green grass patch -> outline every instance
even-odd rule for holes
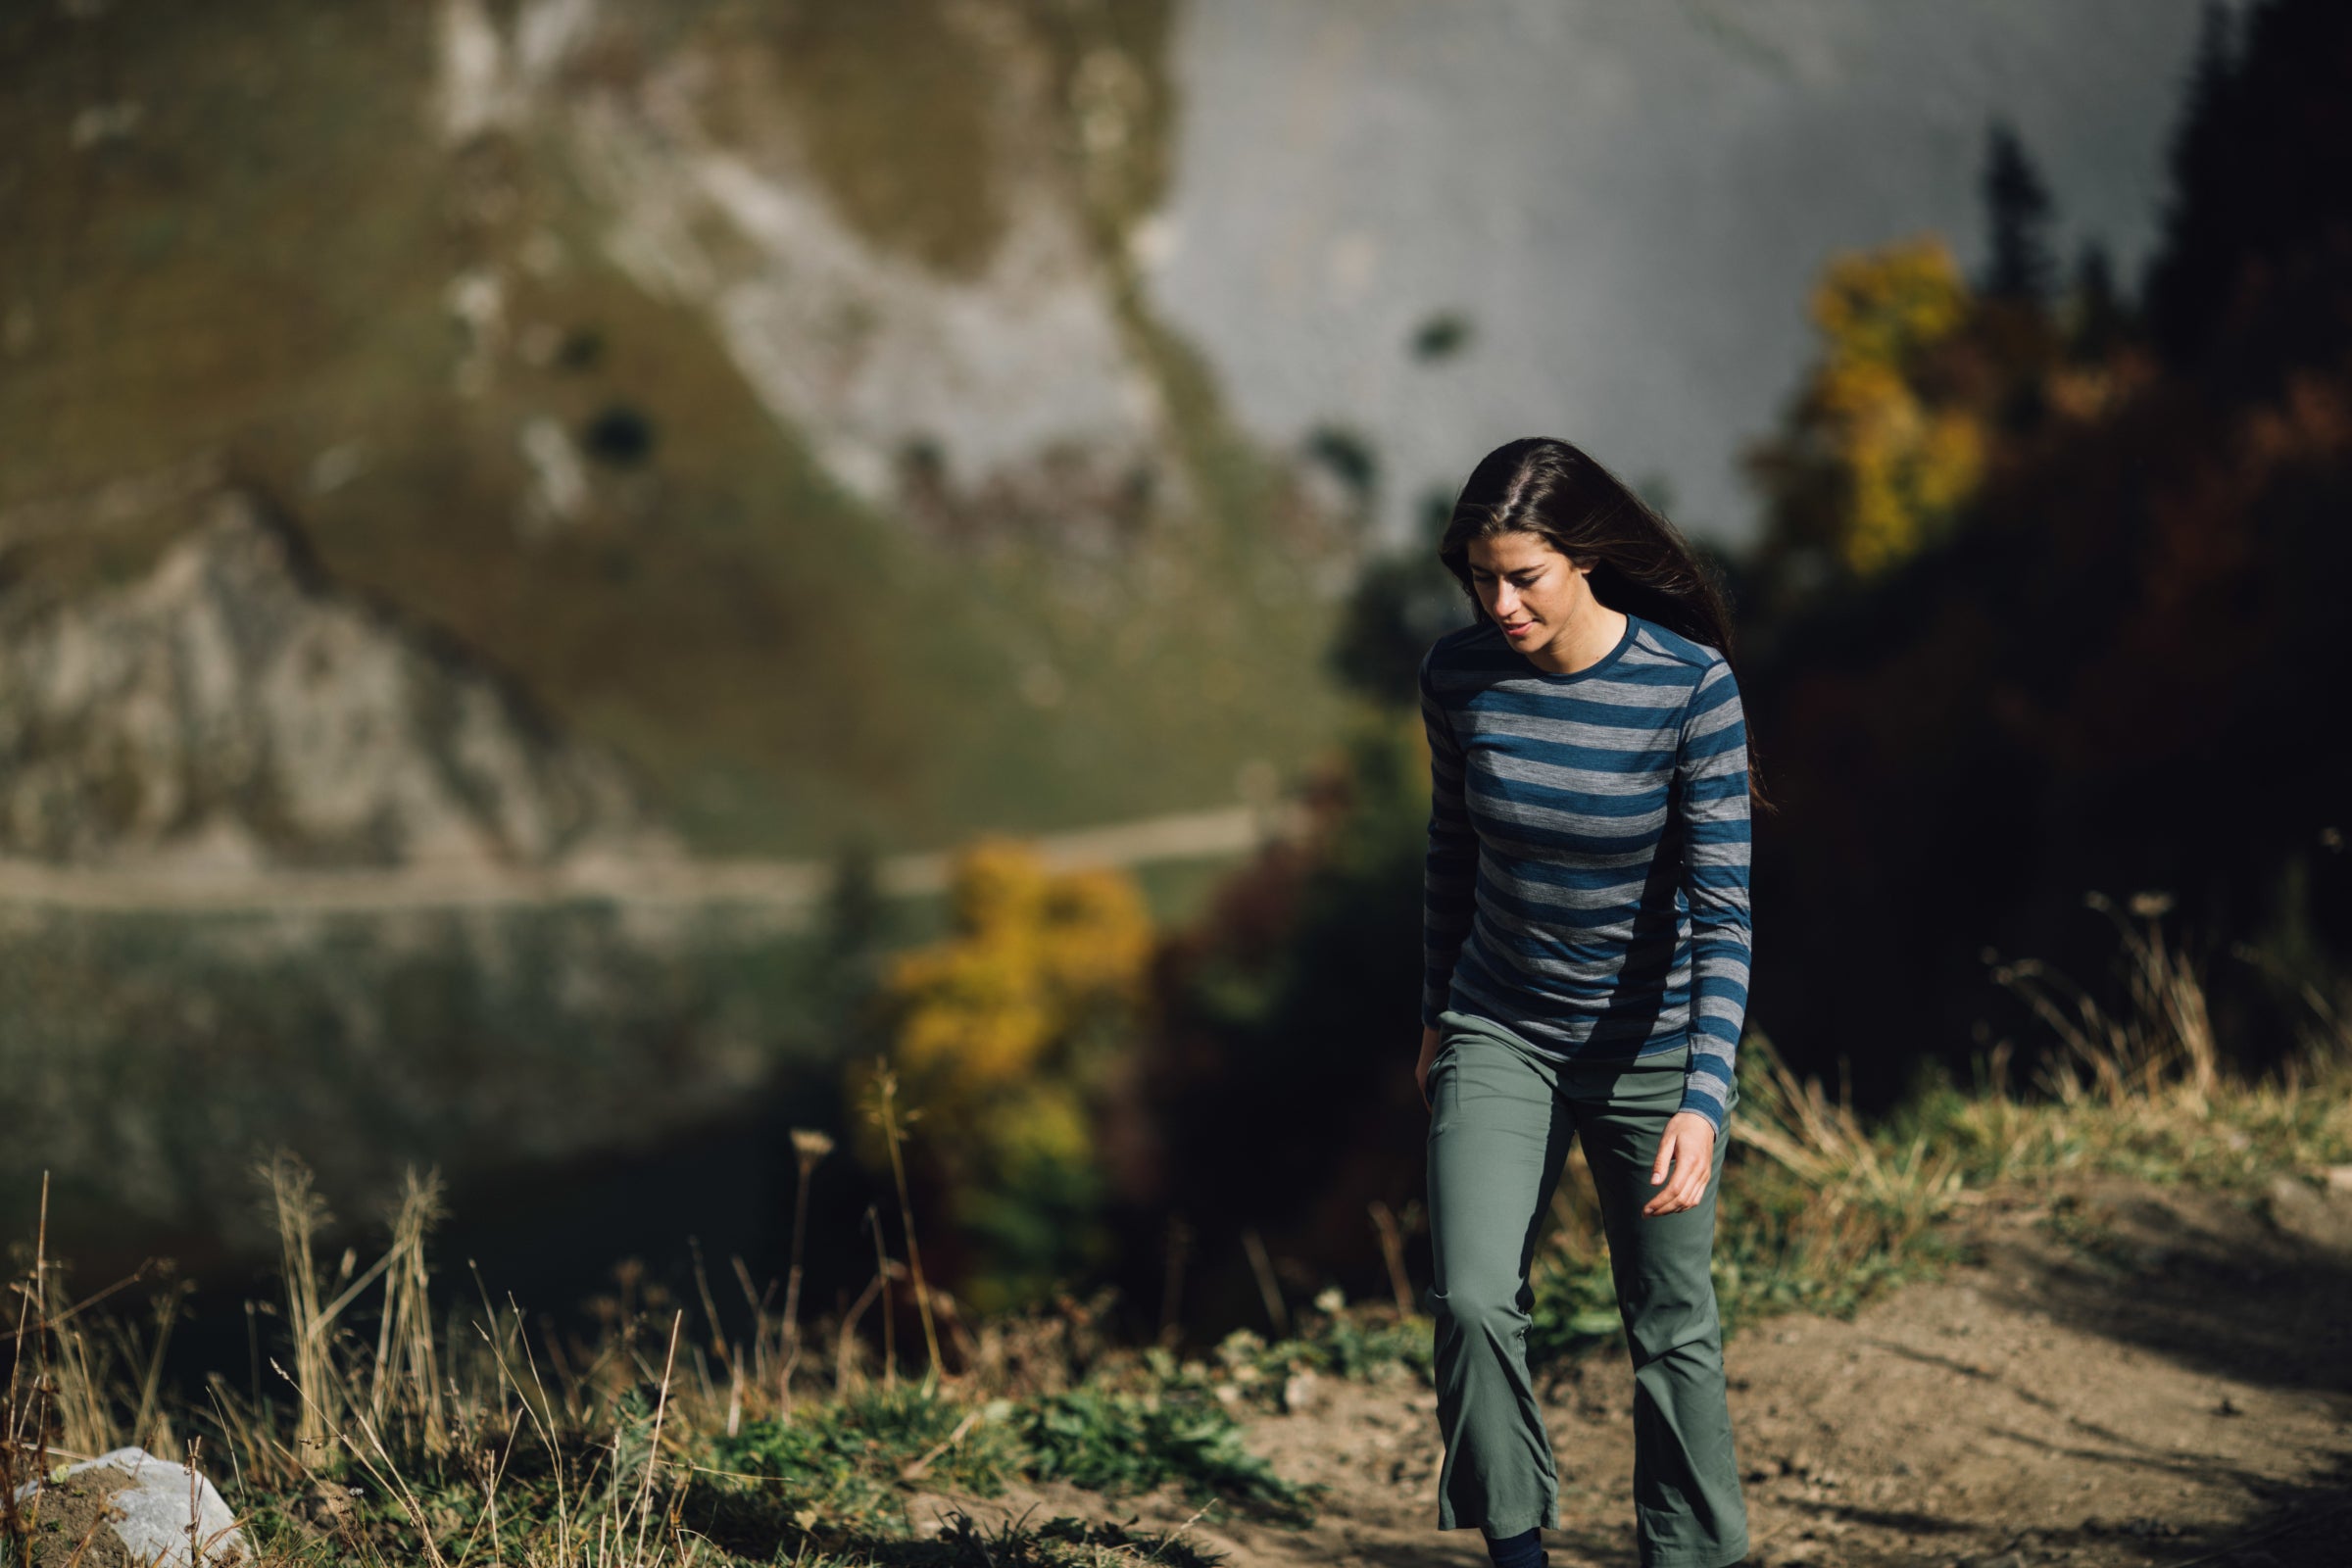
[[[1267,1460],[1246,1447],[1241,1424],[1215,1400],[1179,1388],[1138,1394],[1083,1387],[1030,1400],[1012,1416],[1031,1452],[1031,1474],[1040,1479],[1058,1479],[1111,1494],[1148,1491],[1169,1481],[1179,1482],[1196,1501],[1221,1496],[1253,1511],[1300,1525],[1313,1522],[1312,1490],[1281,1478]]]
[[[736,1436],[711,1439],[707,1462],[712,1469],[782,1482],[794,1509],[864,1530],[890,1530],[897,1520],[903,1473],[926,1455],[935,1455],[924,1472],[931,1483],[987,1496],[1001,1493],[1006,1478],[1032,1468],[1031,1453],[1016,1426],[1004,1419],[988,1419],[989,1411],[907,1384],[798,1409],[788,1417],[748,1422]]]

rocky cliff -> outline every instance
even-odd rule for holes
[[[250,491],[222,486],[174,502],[187,517],[152,568],[129,582],[64,600],[22,585],[0,594],[0,854],[41,861],[230,872],[284,867],[534,867],[587,856],[658,856],[669,848],[617,762],[558,736],[521,697],[456,649],[326,581],[290,526]]]
[[[1164,1],[1039,7],[999,0],[675,0],[257,1],[202,17],[162,0],[0,11],[0,122],[13,222],[0,227],[0,577],[79,597],[87,578],[157,573],[173,535],[150,528],[93,564],[65,534],[19,538],[9,516],[213,454],[281,500],[335,579],[444,632],[527,689],[561,729],[630,760],[655,809],[708,854],[822,855],[852,832],[926,850],[982,828],[1047,829],[1231,803],[1239,778],[1296,765],[1335,725],[1320,645],[1355,549],[1344,498],[1234,432],[1205,368],[1152,314],[1135,261],[1165,185],[1172,115]],[[191,781],[129,783],[116,770],[107,819],[143,835],[188,819]],[[357,806],[325,855],[459,853],[442,829],[400,829],[388,850]],[[8,827],[18,849],[79,856],[91,844],[45,806]],[[565,808],[482,830],[501,855],[565,842]],[[49,714],[41,735],[115,734],[131,720]],[[79,740],[55,767],[85,784],[99,767]]]

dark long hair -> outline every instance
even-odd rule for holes
[[[1675,525],[1583,450],[1560,438],[1528,437],[1498,446],[1477,464],[1458,495],[1439,544],[1439,558],[1460,584],[1476,618],[1491,620],[1472,581],[1467,550],[1473,541],[1509,532],[1532,533],[1579,564],[1591,564],[1590,585],[1595,598],[1608,608],[1647,619],[1734,661],[1733,627],[1722,584]],[[1751,732],[1748,773],[1751,808],[1775,809],[1762,788]]]

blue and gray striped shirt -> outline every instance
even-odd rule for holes
[[[1746,1002],[1750,952],[1750,830],[1744,716],[1732,669],[1716,650],[1629,613],[1623,637],[1601,661],[1572,674],[1545,672],[1513,649],[1489,619],[1439,638],[1420,664],[1420,698],[1431,753],[1433,804],[1425,867],[1423,1023],[1449,1009],[1491,1018],[1555,1058],[1630,1058],[1691,1046],[1683,1103],[1722,1128]]]

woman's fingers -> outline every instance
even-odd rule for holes
[[[1676,1183],[1677,1210],[1684,1210],[1695,1206],[1703,1195],[1706,1167],[1703,1161],[1693,1159],[1687,1162]]]
[[[1676,1154],[1680,1139],[1680,1129],[1671,1123],[1662,1136],[1650,1178],[1653,1185],[1666,1184],[1670,1168],[1677,1164]],[[1676,1170],[1674,1180],[1651,1198],[1641,1211],[1646,1216],[1655,1216],[1678,1211],[1683,1205],[1676,1197],[1684,1183],[1681,1170]],[[1690,1162],[1686,1159],[1678,1163],[1686,1168]]]
[[[1646,1217],[1682,1212],[1698,1204],[1711,1171],[1712,1138],[1702,1136],[1678,1114],[1665,1128],[1651,1174],[1651,1184],[1664,1186],[1641,1210]]]
[[[1681,1212],[1694,1205],[1698,1200],[1698,1194],[1690,1178],[1678,1173],[1673,1181],[1649,1201],[1642,1211],[1645,1215],[1658,1216]]]

